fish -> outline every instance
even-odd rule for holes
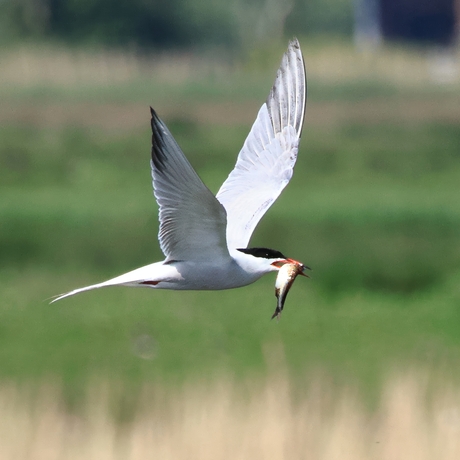
[[[304,271],[311,268],[309,267],[297,262],[298,263],[286,263],[279,269],[275,284],[275,295],[277,299],[277,305],[275,311],[272,316],[271,319],[277,318],[279,320],[288,293],[296,277],[300,275],[310,278]]]

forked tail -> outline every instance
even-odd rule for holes
[[[58,295],[49,303],[53,303],[64,298],[69,297],[82,292],[109,286],[117,286],[144,287],[156,287],[159,283],[165,279],[165,270],[167,267],[162,262],[158,262],[134,270],[104,282],[80,288],[78,288],[63,294]]]

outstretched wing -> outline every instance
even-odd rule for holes
[[[257,118],[239,154],[235,167],[218,192],[217,198],[225,207],[227,214],[227,243],[229,248],[246,248],[257,224],[267,210],[280,194],[291,178],[296,160],[305,111],[306,99],[306,77],[303,59],[297,39],[291,41],[284,55],[273,86],[267,99],[259,111]]]
[[[160,246],[166,257],[166,262],[174,260],[192,260],[197,261],[218,258],[229,257],[226,241],[226,213],[224,208],[204,184],[186,158],[164,123],[159,118],[151,107],[152,145],[152,155],[151,164],[154,194],[159,205],[159,218],[160,222],[159,235]]]

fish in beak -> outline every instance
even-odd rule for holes
[[[275,295],[277,298],[277,305],[274,313],[271,318],[279,318],[284,307],[284,304],[288,293],[295,279],[299,275],[310,277],[303,272],[310,268],[297,261],[290,259],[286,259],[286,263],[279,269],[275,284]]]

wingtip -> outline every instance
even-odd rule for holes
[[[164,127],[160,119],[154,109],[150,106],[151,116],[151,127],[152,133],[151,146],[151,160],[154,166],[159,170],[163,170],[166,161],[164,152],[165,144],[165,137]]]
[[[294,37],[289,41],[288,48],[293,48],[300,49],[300,44],[297,38],[298,37]]]
[[[151,122],[152,130],[159,130],[161,134],[161,129],[159,129],[159,125],[161,125],[162,124],[160,119],[156,111],[150,106]]]
[[[157,129],[156,126],[161,123],[160,119],[156,111],[150,106],[151,122],[151,124],[152,130]]]
[[[275,132],[281,131],[287,125],[293,126],[300,140],[305,116],[307,96],[307,87],[306,68],[302,53],[298,39],[294,37],[293,39],[289,41],[288,47],[282,58],[281,63],[276,75],[275,81],[271,89],[268,97],[266,103]]]

